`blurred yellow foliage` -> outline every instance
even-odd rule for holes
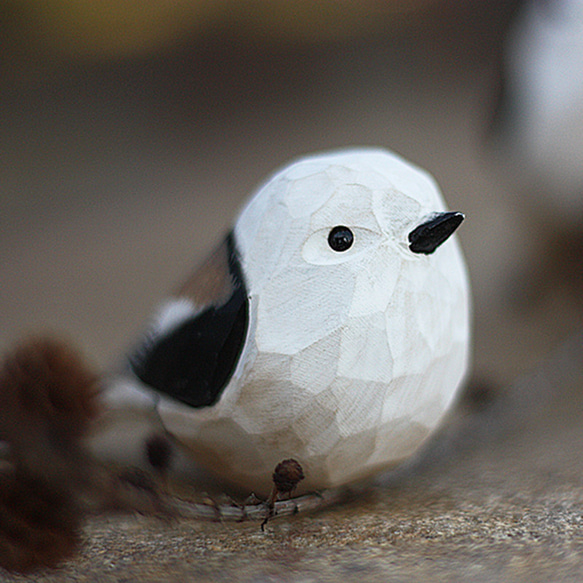
[[[137,55],[175,44],[186,38],[214,34],[219,30],[262,42],[292,43],[301,42],[322,42],[354,36],[373,31],[398,21],[404,15],[421,9],[439,0],[166,0],[101,0],[97,1],[65,0],[4,0],[0,10],[0,17],[4,22],[4,44],[34,57],[63,58],[111,58]]]

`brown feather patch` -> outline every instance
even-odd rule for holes
[[[178,296],[189,298],[198,306],[222,306],[229,298],[233,291],[233,283],[229,268],[229,252],[227,242],[223,241],[194,272],[178,291]]]

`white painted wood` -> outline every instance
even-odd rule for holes
[[[250,299],[250,325],[246,343],[234,375],[216,405],[196,410],[162,396],[158,408],[164,424],[192,453],[194,458],[213,472],[260,494],[270,491],[274,465],[291,456],[302,464],[306,478],[301,484],[302,490],[336,486],[372,475],[412,455],[435,429],[451,405],[468,366],[470,331],[470,292],[465,266],[455,235],[430,255],[414,254],[408,248],[408,234],[430,214],[446,209],[437,186],[428,174],[391,153],[375,149],[359,149],[312,156],[299,161],[275,174],[245,206],[235,224],[235,235]],[[327,242],[328,232],[336,225],[345,225],[355,233],[353,247],[342,253],[331,250]]]

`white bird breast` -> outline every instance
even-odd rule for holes
[[[454,236],[429,255],[410,251],[407,235],[430,214],[445,209],[436,184],[426,173],[388,152],[367,149],[319,155],[302,159],[274,175],[247,204],[235,224],[234,237],[249,301],[248,327],[245,342],[233,375],[214,406],[194,408],[163,395],[158,408],[166,428],[188,447],[200,463],[225,478],[257,492],[269,492],[274,465],[286,458],[295,458],[302,465],[306,478],[301,484],[304,490],[336,486],[364,478],[411,456],[435,428],[450,406],[467,367],[469,339],[469,289],[464,262]],[[331,228],[340,225],[350,227],[354,237],[352,246],[344,252],[333,251],[327,242]],[[157,327],[182,316],[184,300],[167,303]]]

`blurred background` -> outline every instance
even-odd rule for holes
[[[226,231],[247,195],[272,171],[299,154],[359,144],[390,148],[434,174],[450,207],[468,215],[459,232],[473,283],[475,307],[475,370],[505,383],[531,368],[581,323],[579,296],[558,276],[543,295],[538,282],[529,290],[532,260],[541,252],[539,232],[548,230],[529,208],[511,179],[514,171],[489,138],[492,119],[499,112],[499,72],[505,37],[518,3],[500,0],[298,0],[198,0],[102,2],[3,0],[0,9],[0,350],[31,332],[53,330],[72,339],[102,368],[116,363],[142,330],[153,308]]]
[[[422,473],[363,500],[304,520],[283,521],[262,538],[255,525],[228,530],[224,524],[159,526],[130,517],[127,522],[92,521],[85,559],[72,565],[74,580],[145,580],[142,572],[193,576],[189,568],[224,570],[223,580],[276,580],[270,576],[243,578],[243,572],[282,573],[285,581],[299,568],[336,574],[325,580],[389,580],[397,568],[403,580],[462,580],[491,581],[504,570],[507,581],[581,581],[583,354],[582,330],[583,265],[583,0],[234,0],[99,0],[0,0],[0,352],[26,335],[50,330],[71,339],[102,369],[116,365],[142,332],[154,307],[223,236],[245,199],[268,174],[298,155],[333,148],[368,144],[389,148],[434,174],[450,207],[467,215],[458,233],[467,259],[474,295],[474,374],[479,380],[421,462]]]

